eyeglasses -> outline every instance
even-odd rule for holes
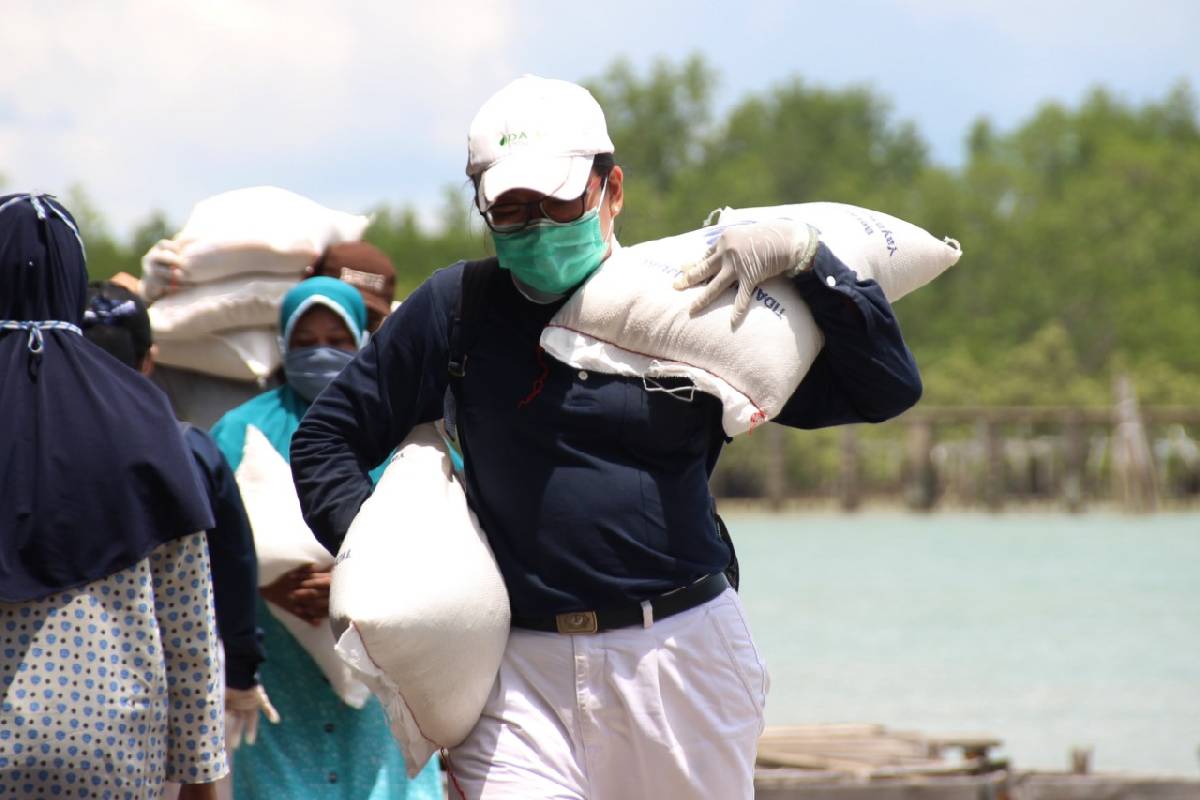
[[[520,231],[539,219],[545,219],[553,223],[563,224],[573,222],[581,218],[587,210],[588,186],[579,197],[568,200],[564,200],[550,196],[546,196],[534,201],[522,202],[510,202],[495,204],[481,213],[490,229],[496,232],[509,233]],[[607,181],[601,183],[602,191]]]

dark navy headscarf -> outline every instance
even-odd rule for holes
[[[42,195],[0,196],[0,602],[22,602],[94,581],[135,564],[161,543],[212,527],[212,517],[165,396],[146,379],[79,335],[88,283],[83,248],[73,217],[53,198]]]

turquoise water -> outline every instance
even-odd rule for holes
[[[986,733],[1005,739],[1005,752],[1018,768],[1065,768],[1071,746],[1093,746],[1095,769],[1151,771],[1193,776],[1200,774],[1200,514],[1160,515],[1151,517],[1016,515],[867,515],[747,515],[727,517],[742,563],[742,596],[772,677],[767,723],[872,722],[934,734]]]

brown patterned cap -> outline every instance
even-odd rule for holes
[[[395,289],[395,271],[391,261],[380,249],[366,242],[344,242],[329,246],[311,268],[313,275],[322,275],[336,278],[356,287],[362,295],[368,311],[368,330],[375,331],[390,311]]]

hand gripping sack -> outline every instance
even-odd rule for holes
[[[727,226],[779,218],[795,219],[813,225],[832,252],[857,273],[860,280],[876,279],[892,302],[926,283],[954,264],[961,254],[957,242],[938,240],[922,229],[883,213],[837,203],[813,203],[720,212],[719,224],[684,234],[620,249],[607,260],[554,316],[541,335],[541,345],[553,358],[580,369],[645,378],[683,377],[723,401],[723,430],[734,436],[776,416],[803,379],[825,341],[804,301],[786,278],[774,278],[756,288],[750,311],[737,330],[731,330],[730,317],[735,291],[732,287],[694,318],[688,308],[702,287],[678,291],[671,285],[683,266],[700,259]]]
[[[330,608],[335,627],[342,630],[337,650],[383,703],[394,736],[402,746],[409,775],[414,777],[435,751],[460,744],[476,724],[495,679],[508,638],[510,617],[507,590],[492,553],[454,473],[446,445],[434,424],[418,425],[393,456],[370,498],[363,504],[339,552],[333,578]]]
[[[242,460],[235,475],[253,532],[258,563],[259,587],[267,586],[292,569],[309,564],[325,569],[333,565],[334,559],[315,538],[303,520],[288,464],[256,427],[247,426]],[[328,679],[334,692],[349,706],[362,709],[369,697],[369,689],[359,681],[336,653],[334,636],[330,625],[323,623],[315,626],[268,601],[267,609],[303,647]]]
[[[275,187],[261,186],[225,192],[198,202],[182,230],[173,239],[158,241],[143,258],[142,266],[144,291],[149,299],[155,299],[171,290],[233,277],[257,274],[267,274],[298,279],[330,244],[359,240],[369,221],[367,217],[329,209],[303,196]]]
[[[939,240],[920,227],[885,213],[846,204],[827,202],[808,203],[743,209],[722,208],[717,213],[720,225],[776,219],[788,219],[805,222],[817,228],[821,239],[843,262],[857,273],[859,280],[876,280],[891,303],[932,281],[961,258],[961,247],[956,240],[948,238]]]

